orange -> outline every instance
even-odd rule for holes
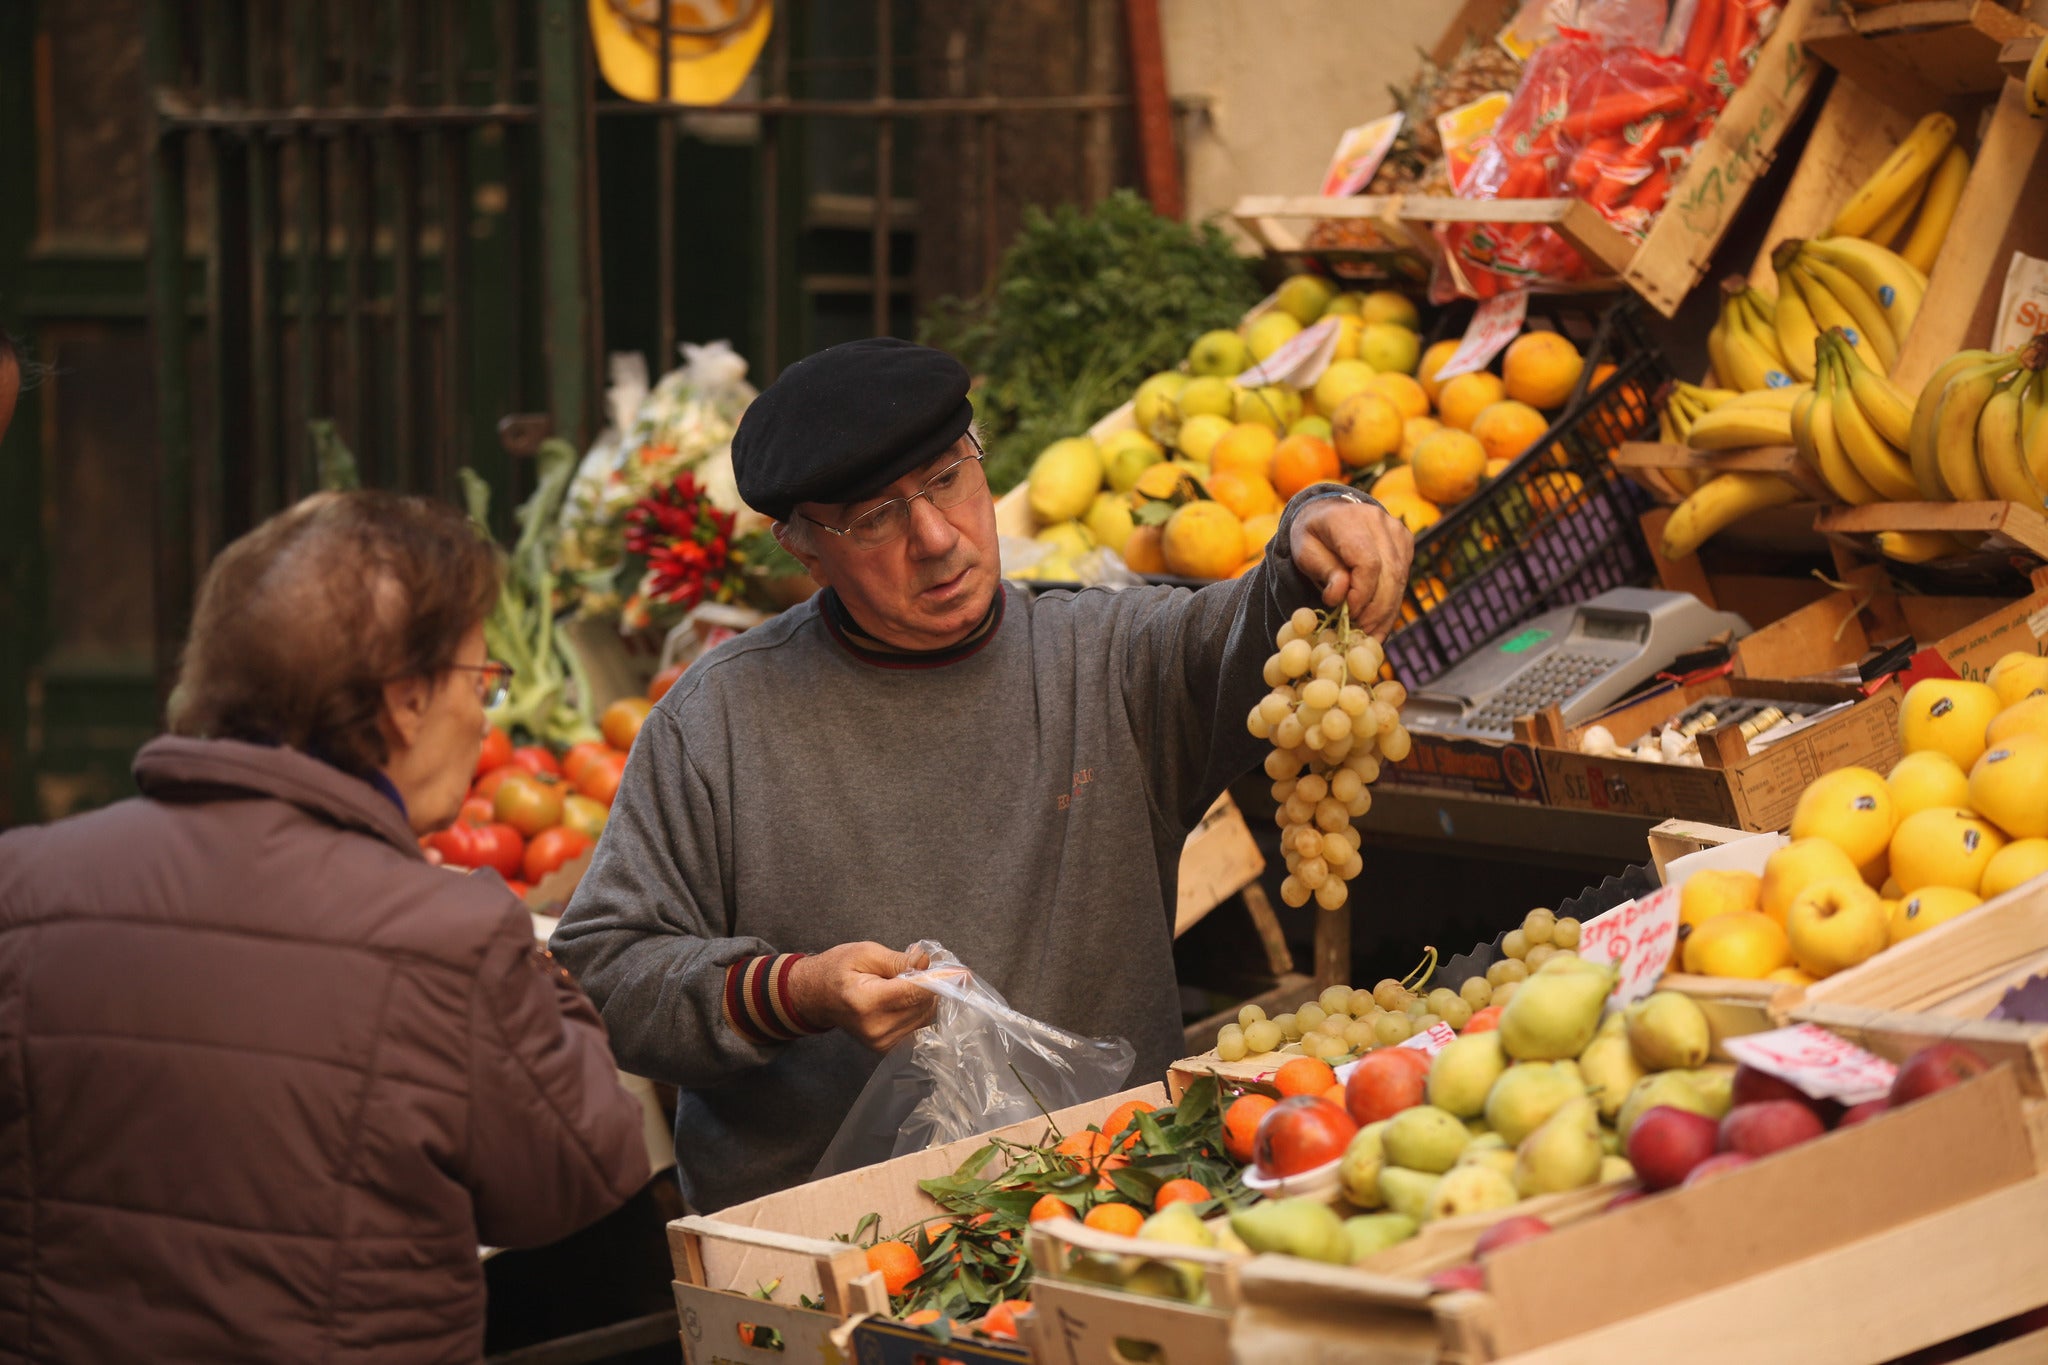
[[[1314,483],[1337,478],[1341,467],[1337,452],[1331,444],[1312,436],[1303,435],[1288,438],[1275,449],[1271,463],[1271,483],[1280,497],[1285,499]]]
[[[1429,415],[1430,399],[1423,387],[1413,378],[1405,374],[1390,371],[1375,374],[1368,380],[1364,391],[1379,393],[1393,403],[1404,419]]]
[[[1707,976],[1757,980],[1791,963],[1791,952],[1786,930],[1776,921],[1759,910],[1741,910],[1721,914],[1698,926],[1686,939],[1682,959],[1686,971]]]
[[[942,1316],[938,1309],[928,1308],[914,1312],[902,1319],[904,1325],[917,1326],[931,1325],[938,1322]]]
[[[1413,535],[1419,535],[1441,520],[1441,511],[1435,504],[1414,494],[1393,493],[1387,496],[1375,495],[1389,514],[1400,520]]]
[[[1266,545],[1276,531],[1279,519],[1279,512],[1271,512],[1245,519],[1243,530],[1248,558],[1238,571],[1239,576],[1261,559]]]
[[[1273,1084],[1283,1097],[1302,1095],[1321,1095],[1336,1083],[1334,1072],[1326,1062],[1315,1058],[1296,1057],[1283,1064],[1274,1075]]]
[[[1479,413],[1505,397],[1505,387],[1500,377],[1482,370],[1459,375],[1443,383],[1436,398],[1438,414],[1445,425],[1462,430],[1469,430]]]
[[[1245,559],[1243,525],[1237,516],[1218,501],[1189,502],[1176,510],[1165,524],[1162,542],[1162,555],[1168,572],[1192,578],[1219,579],[1228,577]]]
[[[1232,426],[1211,448],[1209,462],[1213,473],[1218,475],[1228,472],[1254,475],[1262,479],[1266,477],[1273,451],[1280,442],[1276,433],[1266,425],[1254,423],[1240,423]]]
[[[1121,553],[1126,564],[1134,573],[1158,575],[1166,572],[1162,549],[1163,533],[1159,526],[1137,526],[1130,534]]]
[[[1027,1300],[1005,1300],[995,1305],[981,1321],[976,1330],[990,1337],[1011,1340],[1017,1339],[1016,1321],[1019,1317],[1032,1311],[1032,1306]]]
[[[1188,1178],[1179,1178],[1165,1182],[1159,1189],[1154,1200],[1154,1210],[1163,1209],[1174,1203],[1189,1202],[1205,1202],[1213,1197],[1211,1191],[1199,1182]]]
[[[1383,501],[1390,496],[1416,497],[1414,469],[1407,465],[1399,465],[1390,470],[1371,485],[1371,494]]]
[[[1400,449],[1403,440],[1404,420],[1401,412],[1391,400],[1377,392],[1363,391],[1346,399],[1331,415],[1332,438],[1337,455],[1348,466],[1361,467],[1375,463]]]
[[[1452,338],[1433,343],[1423,354],[1417,368],[1416,377],[1431,402],[1436,402],[1442,386],[1436,381],[1436,374],[1458,350],[1462,339]]]
[[[1467,1035],[1477,1033],[1497,1030],[1499,1017],[1505,1006],[1490,1005],[1473,1013],[1462,1032]]]
[[[1134,1206],[1121,1203],[1104,1203],[1093,1207],[1082,1220],[1085,1226],[1121,1236],[1134,1237],[1143,1225],[1145,1216]]]
[[[923,1272],[924,1266],[913,1249],[901,1241],[885,1240],[866,1250],[866,1262],[868,1269],[882,1274],[888,1292],[892,1295],[901,1295]]]
[[[1534,408],[1514,400],[1506,400],[1488,405],[1477,414],[1468,429],[1484,448],[1489,461],[1510,461],[1541,439],[1548,427],[1546,419]]]
[[[1507,396],[1539,409],[1550,410],[1562,405],[1576,385],[1584,365],[1583,359],[1570,341],[1554,332],[1535,331],[1525,333],[1510,344],[1503,358],[1502,371]]]
[[[1132,1126],[1137,1114],[1154,1112],[1156,1107],[1147,1101],[1131,1100],[1120,1105],[1110,1113],[1101,1126],[1102,1131],[1113,1141]],[[1129,1150],[1138,1140],[1137,1130],[1133,1129],[1118,1146],[1118,1150]]]
[[[1336,1082],[1321,1097],[1341,1107],[1344,1105],[1346,1091],[1344,1085]]]
[[[1242,520],[1276,512],[1285,504],[1262,473],[1251,473],[1226,470],[1212,473],[1207,485],[1211,496]],[[1288,439],[1313,440],[1312,436]]]
[[[1467,432],[1448,428],[1428,435],[1416,446],[1412,460],[1417,492],[1425,499],[1440,506],[1459,502],[1476,491],[1484,474],[1486,453],[1479,441]]]
[[[1413,449],[1424,437],[1441,428],[1443,424],[1435,418],[1427,416],[1407,419],[1404,424],[1401,445],[1398,453],[1401,460],[1406,461],[1412,459]]]
[[[1258,1094],[1246,1094],[1233,1101],[1225,1111],[1223,1122],[1224,1141],[1227,1154],[1239,1163],[1250,1164],[1254,1153],[1253,1144],[1259,1122],[1278,1102],[1271,1097]]]
[[[1107,1134],[1092,1130],[1067,1135],[1054,1148],[1056,1153],[1075,1158],[1078,1166],[1084,1170],[1096,1170],[1101,1159],[1109,1152],[1110,1140]]]
[[[1123,1155],[1113,1153],[1102,1157],[1097,1167],[1100,1174],[1095,1187],[1099,1191],[1110,1192],[1117,1188],[1108,1173],[1128,1166],[1129,1158]]]
[[[1069,1204],[1055,1195],[1047,1194],[1036,1201],[1029,1211],[1028,1220],[1031,1223],[1062,1219],[1073,1219],[1077,1217]]]

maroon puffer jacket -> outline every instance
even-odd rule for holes
[[[619,1086],[600,1020],[578,988],[533,942],[530,917],[494,876],[463,877],[426,864],[396,805],[367,784],[293,750],[170,737],[147,744],[134,765],[143,796],[96,813],[0,837],[0,1358],[45,1361],[459,1361],[481,1355],[484,1297],[478,1246],[544,1244],[599,1218],[649,1179],[638,1105]]]

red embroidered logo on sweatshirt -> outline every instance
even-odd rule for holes
[[[1081,788],[1091,783],[1093,779],[1093,769],[1089,768],[1076,771],[1073,775],[1069,791],[1056,796],[1056,809],[1063,811],[1067,810],[1073,801],[1080,793]]]

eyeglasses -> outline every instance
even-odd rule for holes
[[[976,443],[976,453],[956,461],[935,472],[915,493],[881,503],[842,529],[806,516],[814,525],[846,539],[859,549],[878,549],[904,537],[910,528],[912,501],[923,496],[939,511],[950,509],[987,490],[981,447]]]
[[[476,672],[482,675],[478,687],[479,696],[486,710],[496,709],[504,704],[508,698],[510,684],[516,672],[509,664],[493,660],[480,665],[450,664],[453,669]]]

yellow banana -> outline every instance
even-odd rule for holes
[[[1834,423],[1832,395],[1828,389],[1816,386],[1815,398],[1808,415],[1811,441],[1822,478],[1840,499],[1852,505],[1862,505],[1883,500],[1881,496],[1859,472],[1842,447]]]
[[[1990,500],[1993,494],[1985,481],[1976,455],[1981,414],[2002,380],[2019,362],[2011,356],[2000,356],[1979,366],[1966,369],[1950,381],[1944,392],[1935,430],[1936,455],[1944,482],[1956,501]]]
[[[1910,196],[1929,173],[1953,141],[1956,130],[1955,120],[1945,113],[1937,112],[1926,115],[1865,183],[1856,190],[1837,215],[1831,227],[1829,236],[1865,236],[1875,228],[1902,198]]]
[[[1900,256],[1872,242],[1853,237],[1829,237],[1807,241],[1805,249],[1818,258],[1836,265],[1859,284],[1882,306],[1896,336],[1903,341],[1921,305],[1927,286],[1927,276]]]
[[[1874,357],[1873,369],[1888,375],[1896,363],[1899,351],[1899,341],[1881,304],[1850,277],[1830,263],[1803,253],[1792,268],[1808,291],[1809,304],[1814,308],[1816,321],[1824,327],[1841,324],[1826,322],[1812,291],[1824,291],[1832,304],[1853,320],[1854,328],[1866,344],[1855,348],[1867,358]]]
[[[2020,436],[2020,398],[2032,378],[2023,370],[2020,378],[1997,389],[1985,403],[1980,414],[1976,436],[1976,447],[1979,469],[1993,497],[2041,511],[2044,505],[2043,491],[2030,472],[2023,453]]]
[[[1738,313],[1747,329],[1781,371],[1785,369],[1784,358],[1778,342],[1774,324],[1775,301],[1753,286],[1745,288],[1738,304]]]
[[[2030,117],[2048,117],[2048,38],[2044,38],[2030,61],[2024,86],[2025,104]]]
[[[1864,337],[1854,318],[1832,293],[1812,282],[1811,277],[1795,267],[1788,277],[1791,285],[1802,295],[1823,337],[1832,332],[1858,352],[1865,362],[1888,372],[1889,367]]]
[[[1926,177],[1913,186],[1911,191],[1900,198],[1882,220],[1868,232],[1859,235],[1880,245],[1891,247],[1910,221],[1928,182]]]
[[[1813,386],[1802,383],[1792,384],[1740,392],[1714,405],[1716,409],[1723,408],[1756,409],[1789,412],[1800,394]]]
[[[1794,447],[1802,461],[1810,471],[1819,474],[1818,453],[1813,442],[1811,428],[1811,411],[1817,397],[1812,389],[1802,391],[1789,414],[1789,426]]]
[[[1663,529],[1661,549],[1666,559],[1681,559],[1695,552],[1700,544],[1727,526],[1764,508],[1790,502],[1798,495],[1795,486],[1774,474],[1728,472],[1715,476],[1690,495],[1674,511]]]
[[[1940,249],[1947,236],[1971,169],[1970,158],[1960,147],[1951,145],[1929,179],[1913,231],[1907,241],[1896,249],[1902,258],[1924,273],[1931,272]]]
[[[1724,315],[1718,319],[1708,333],[1707,346],[1713,380],[1717,384],[1724,385],[1730,383],[1730,363],[1727,356],[1725,340],[1728,324],[1726,320],[1724,303]]]
[[[1857,404],[1866,418],[1884,440],[1903,452],[1909,447],[1914,402],[1889,378],[1866,365],[1851,347],[1840,353],[1845,378]]]
[[[2023,450],[2030,472],[2038,483],[2048,490],[2048,369],[2035,372],[2028,395],[2031,405],[2023,403]]]
[[[1952,497],[1941,471],[1936,448],[1936,429],[1946,385],[1965,370],[1996,358],[1996,353],[1982,350],[1965,350],[1945,361],[1929,379],[1916,402],[1906,448],[1923,498],[1930,500],[1947,500]]]
[[[1771,445],[1786,445],[1791,443],[1789,412],[1727,405],[1701,415],[1693,424],[1687,438],[1687,444],[1697,450],[1729,450]]]
[[[1781,353],[1788,371],[1802,381],[1812,381],[1815,375],[1815,355],[1819,326],[1811,310],[1789,276],[1780,275],[1780,291],[1774,305],[1773,322]]]
[[[1766,351],[1753,333],[1745,327],[1731,327],[1725,339],[1725,345],[1731,372],[1721,378],[1745,392],[1790,384],[1792,378],[1783,370],[1781,362]]]
[[[1679,380],[1675,386],[1677,392],[1687,397],[1702,412],[1743,397],[1741,391],[1718,387],[1710,388]]]
[[[1876,537],[1877,547],[1884,557],[1908,563],[1923,563],[1969,553],[1975,547],[1952,533],[1933,531],[1880,531]]]
[[[1872,426],[1847,386],[1842,357],[1853,352],[1836,334],[1823,334],[1822,381],[1815,386],[1828,394],[1833,430],[1839,445],[1862,480],[1887,501],[1910,501],[1918,499],[1919,491],[1910,466],[1902,451],[1889,444]]]

